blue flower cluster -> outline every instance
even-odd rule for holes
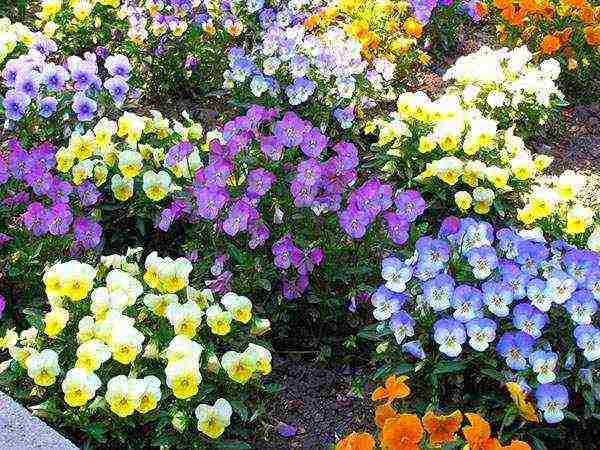
[[[590,362],[600,358],[600,329],[592,323],[600,298],[600,254],[579,249],[560,241],[548,243],[540,236],[504,228],[495,231],[491,224],[470,218],[461,219],[449,217],[443,221],[437,236],[423,236],[416,242],[414,254],[406,260],[392,255],[382,260],[382,276],[385,281],[373,294],[374,317],[381,322],[381,330],[389,328],[404,351],[422,359],[427,357],[419,340],[403,342],[415,334],[416,318],[425,317],[428,311],[435,315],[433,338],[440,352],[452,358],[458,357],[467,343],[476,353],[495,348],[496,354],[503,359],[507,367],[516,373],[527,389],[527,375],[535,376],[531,381],[537,385],[535,398],[548,423],[560,422],[568,402],[568,391],[563,385],[554,384],[561,357],[557,350],[566,350],[563,336],[554,340],[554,352],[549,338],[560,333],[566,323],[584,359]],[[571,369],[575,362],[564,354],[563,367]]]

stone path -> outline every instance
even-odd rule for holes
[[[76,446],[51,428],[39,419],[33,416],[23,407],[14,401],[4,393],[0,392],[0,450],[79,450]]]

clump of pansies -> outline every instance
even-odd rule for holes
[[[498,438],[494,437],[491,426],[479,413],[463,413],[457,409],[446,414],[431,407],[421,416],[409,411],[398,411],[394,404],[410,395],[411,390],[407,383],[408,376],[391,375],[385,380],[385,384],[376,388],[372,393],[371,399],[376,402],[386,401],[378,405],[375,411],[374,420],[379,432],[378,439],[383,449],[404,449],[417,450],[423,448],[436,448],[466,444],[464,448],[473,449],[506,450],[532,450],[526,442],[513,438],[508,446],[503,446]],[[376,446],[376,439],[370,432],[353,432],[345,437],[336,444],[335,450],[374,450]],[[461,428],[466,417],[469,424]],[[464,440],[458,437],[460,431]]]
[[[384,334],[390,329],[403,351],[422,359],[428,358],[423,344],[427,342],[449,358],[456,358],[465,353],[467,344],[474,352],[486,352],[504,362],[508,380],[517,380],[525,392],[534,391],[538,406],[548,423],[561,422],[569,398],[560,367],[570,371],[580,360],[582,368],[600,358],[600,330],[593,324],[600,297],[600,254],[579,249],[562,241],[547,243],[541,233],[516,231],[510,228],[495,229],[490,223],[470,218],[460,219],[450,216],[443,221],[437,236],[423,236],[416,242],[414,254],[408,258],[389,256],[382,261],[382,276],[385,281],[372,296],[375,318],[381,322],[380,331]],[[578,352],[569,351],[563,336],[558,330],[559,324],[567,326]],[[426,319],[434,325],[426,332],[432,334],[433,342],[426,336],[418,336],[418,325]]]
[[[303,22],[310,16],[307,12],[296,9],[291,4],[281,12],[270,8],[263,9],[259,15],[262,29],[260,36],[261,44],[248,52],[240,46],[229,49],[229,69],[224,72],[224,88],[236,91],[249,90],[254,97],[259,98],[267,95],[271,98],[283,100],[283,105],[304,105],[310,100],[324,101],[334,113],[334,117],[345,127],[351,127],[354,107],[373,105],[369,97],[388,97],[391,81],[394,76],[395,64],[383,57],[368,61],[361,56],[362,44],[341,27],[331,26],[321,32],[308,31]]]
[[[232,407],[227,399],[214,395],[211,404],[207,404],[207,391],[214,394],[223,382],[229,383],[226,396],[233,400],[238,393],[258,383],[260,378],[271,371],[271,354],[268,349],[251,341],[270,330],[270,321],[257,317],[250,298],[229,292],[217,300],[210,289],[199,290],[190,285],[189,276],[193,269],[192,263],[184,257],[174,259],[151,252],[141,265],[142,248],[128,250],[126,255],[112,255],[101,258],[101,263],[94,266],[75,260],[60,262],[47,268],[42,276],[49,307],[44,315],[36,311],[36,325],[20,333],[10,328],[0,339],[0,349],[9,351],[10,359],[3,362],[3,370],[12,374],[24,390],[42,389],[39,394],[60,406],[63,412],[75,407],[80,414],[90,417],[94,414],[98,423],[115,416],[135,421],[142,415],[160,411],[186,410],[186,417],[197,416],[196,426],[199,432],[211,439],[218,439],[231,423]],[[182,433],[193,422],[173,420],[172,425]],[[94,404],[102,395],[104,404],[101,416]]]
[[[123,105],[130,91],[129,80],[132,68],[128,58],[123,55],[106,55],[103,65],[99,64],[98,58],[95,53],[86,52],[83,58],[76,56],[70,56],[64,61],[58,60],[54,63],[54,55],[58,48],[53,39],[38,39],[37,45],[26,54],[8,60],[2,72],[2,86],[6,90],[2,98],[6,119],[11,122],[19,122],[31,113],[45,119],[54,117],[71,118],[74,123],[92,121],[103,104],[110,104],[119,107]]]
[[[59,236],[73,234],[71,250],[74,254],[98,246],[101,240],[102,230],[101,225],[89,217],[85,210],[100,201],[100,194],[92,183],[86,183],[76,186],[58,176],[56,170],[55,148],[46,142],[30,150],[25,149],[18,140],[9,140],[6,158],[0,155],[0,190],[3,206],[13,213],[18,214],[19,220],[32,235],[37,237],[46,235]],[[13,239],[9,235],[2,233],[0,239],[3,243]]]
[[[298,276],[292,280],[285,278],[283,291],[287,298],[296,298],[308,288],[308,276],[325,258],[322,246],[314,243],[301,250],[294,238],[287,230],[290,218],[301,221],[298,230],[306,231],[318,217],[331,219],[335,227],[344,231],[348,239],[360,240],[373,228],[383,228],[394,243],[402,245],[408,238],[410,225],[425,209],[425,202],[417,191],[394,190],[393,186],[358,171],[359,155],[357,147],[352,143],[343,141],[333,144],[321,130],[292,112],[285,112],[254,105],[245,114],[230,121],[218,132],[208,132],[208,161],[196,170],[192,184],[184,189],[162,213],[159,225],[165,231],[174,220],[183,219],[193,222],[213,222],[216,230],[231,238],[247,235],[247,247],[253,250],[264,245],[269,238],[273,238],[272,251],[277,269],[295,268]],[[383,223],[384,227],[373,227],[377,223]]]

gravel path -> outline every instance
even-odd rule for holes
[[[5,394],[0,391],[0,450],[33,450],[37,449],[50,450],[77,450],[78,448],[39,419],[33,416],[24,408],[18,404]]]

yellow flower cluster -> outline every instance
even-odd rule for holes
[[[577,198],[578,194],[582,191],[586,183],[585,176],[568,169],[557,177],[551,177],[541,178],[538,184],[534,186],[527,197],[525,206],[518,211],[518,219],[526,225],[531,225],[543,219],[556,218],[565,225],[565,232],[570,235],[576,235],[584,233],[594,222],[594,211],[590,208],[581,205]]]
[[[72,15],[75,21],[82,22],[89,18],[91,16],[95,6],[99,4],[100,5],[109,6],[113,8],[118,8],[120,4],[120,0],[41,0],[40,5],[40,10],[35,14],[42,23],[54,23],[53,20],[60,12],[68,9]]]
[[[544,155],[533,155],[526,147],[522,139],[514,134],[512,128],[501,132],[496,121],[486,117],[476,108],[467,107],[457,95],[447,93],[433,101],[423,92],[401,94],[397,101],[398,110],[387,120],[378,120],[367,126],[367,132],[379,128],[379,139],[376,146],[385,153],[387,161],[382,169],[391,175],[403,169],[403,165],[411,164],[414,159],[424,170],[414,178],[421,183],[436,179],[443,183],[441,189],[449,193],[447,186],[458,187],[453,193],[456,205],[463,211],[467,211],[472,207],[475,212],[481,214],[488,213],[497,195],[527,186],[551,164],[552,158]]]
[[[224,336],[235,331],[238,341],[242,336],[240,327],[233,328],[233,322],[250,325],[250,334],[257,335],[269,329],[268,320],[253,318],[251,301],[246,297],[229,292],[217,303],[210,289],[198,290],[188,284],[193,265],[185,258],[160,258],[155,251],[146,258],[143,271],[138,260],[141,249],[133,249],[126,254],[103,257],[97,267],[76,261],[55,264],[46,270],[43,279],[51,310],[44,317],[44,330],[26,329],[20,336],[12,329],[0,340],[0,348],[8,349],[12,358],[25,368],[28,376],[36,385],[46,387],[55,384],[60,374],[59,355],[74,353],[75,363],[64,375],[61,386],[64,400],[70,407],[86,407],[106,381],[104,400],[112,412],[121,418],[137,413],[144,414],[157,408],[163,396],[162,385],[171,390],[176,399],[189,399],[198,394],[202,379],[202,367],[216,375],[220,373],[242,385],[271,371],[271,355],[268,349],[250,342],[244,352],[226,351],[219,360],[210,336]],[[231,406],[227,400],[219,399],[213,405],[201,404],[196,410],[198,430],[214,439],[221,435],[230,422]],[[164,372],[144,367],[147,359],[159,359],[165,362]],[[152,372],[141,379],[135,375],[147,370]],[[153,333],[159,330],[171,329],[170,333],[160,332],[163,338]],[[203,327],[203,318],[206,314],[207,327]],[[67,327],[70,320],[76,327]]]
[[[92,129],[83,134],[75,132],[71,135],[68,146],[60,148],[56,153],[57,169],[64,173],[70,172],[74,184],[79,185],[88,179],[93,181],[96,186],[102,186],[107,180],[110,172],[113,172],[110,182],[111,189],[115,198],[120,201],[127,201],[134,195],[134,182],[141,177],[142,189],[147,197],[154,202],[161,201],[171,192],[181,188],[173,182],[173,178],[191,177],[201,163],[199,152],[196,148],[186,158],[170,165],[165,162],[165,155],[169,149],[164,147],[175,143],[196,141],[202,137],[203,131],[200,125],[189,120],[189,116],[183,115],[191,125],[185,126],[176,120],[173,123],[154,110],[151,117],[143,117],[126,111],[116,122],[103,117],[99,120]]]

